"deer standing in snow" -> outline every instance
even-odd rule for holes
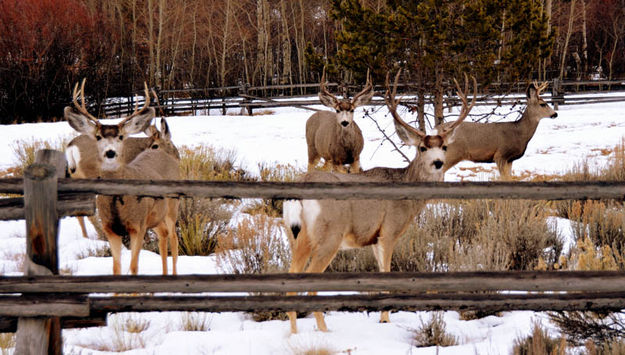
[[[527,101],[527,106],[520,119],[514,122],[479,123],[475,122],[464,122],[457,128],[454,141],[448,145],[447,157],[444,167],[444,172],[463,160],[469,160],[475,162],[491,163],[495,161],[501,177],[507,177],[511,176],[512,162],[522,157],[530,140],[533,136],[541,119],[549,117],[556,118],[558,114],[539,96],[549,83],[541,84],[531,83],[526,91]],[[456,122],[448,122],[436,127],[442,130]]]
[[[306,272],[317,273],[325,270],[341,247],[353,248],[371,245],[381,273],[390,271],[392,252],[398,240],[425,204],[424,200],[327,200],[286,200],[284,208],[284,220],[292,242],[292,260],[289,271],[293,273],[302,272],[308,263]],[[417,148],[415,156],[406,168],[374,168],[359,174],[340,174],[325,172],[309,172],[299,180],[305,182],[398,182],[443,181],[444,175],[443,166],[446,160],[447,146],[453,141],[455,130],[467,116],[475,103],[476,92],[469,106],[465,93],[468,89],[468,78],[465,77],[465,91],[456,83],[459,96],[464,104],[459,118],[454,124],[438,131],[438,135],[429,135],[409,125],[401,119],[396,109],[399,101],[395,98],[399,73],[396,74],[392,91],[387,80],[386,104],[394,120],[396,130],[400,138],[407,144]],[[323,315],[319,312],[315,312],[318,330],[327,331]],[[296,312],[289,312],[291,332],[297,333]],[[382,312],[380,322],[390,322],[389,312]],[[476,82],[473,78],[474,90],[478,90]]]
[[[99,164],[99,177],[112,179],[179,180],[179,153],[171,141],[171,135],[165,119],[161,119],[161,131],[152,130],[150,147],[137,155],[131,162],[126,162],[123,155],[127,152],[124,148],[128,135],[146,130],[155,114],[154,109],[149,107],[149,94],[146,85],[144,106],[117,124],[109,125],[102,124],[86,110],[84,99],[84,79],[80,91],[82,104],[78,106],[78,84],[74,87],[73,106],[65,107],[65,117],[70,125],[78,132],[92,137],[97,149]],[[121,236],[126,234],[130,236],[131,256],[130,272],[136,275],[138,271],[138,259],[146,229],[153,229],[159,237],[159,251],[161,255],[163,274],[167,274],[167,245],[169,240],[173,262],[173,274],[177,273],[178,240],[175,229],[179,203],[178,199],[129,196],[107,196],[101,195],[97,197],[96,204],[104,233],[109,241],[113,258],[113,274],[121,274]]]
[[[344,164],[350,164],[349,172],[361,172],[359,158],[363,148],[364,140],[360,129],[353,119],[355,108],[369,103],[373,95],[373,86],[367,73],[367,83],[362,91],[355,95],[351,100],[344,98],[340,100],[328,92],[325,81],[325,69],[321,78],[319,98],[324,105],[335,110],[337,112],[320,111],[313,114],[306,122],[306,138],[308,149],[308,172],[313,171],[321,158],[325,160],[323,170],[342,172],[348,172],[345,168]]]
[[[90,135],[82,134],[72,139],[67,145],[65,153],[68,164],[68,170],[70,178],[89,179],[97,178],[100,170],[100,160],[94,138]],[[144,132],[150,137],[127,137],[123,147],[124,151],[122,155],[126,164],[135,159],[139,154],[152,145],[153,139],[153,131]],[[95,228],[98,235],[103,236],[101,224],[94,215],[88,217]],[[88,238],[85,222],[83,217],[77,217],[84,238]],[[153,125],[148,128],[153,128]]]

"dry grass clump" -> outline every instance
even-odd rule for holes
[[[433,312],[429,320],[425,321],[421,318],[421,326],[418,328],[413,330],[413,339],[415,347],[446,346],[453,346],[458,344],[458,338],[446,332],[446,324],[444,320],[444,312]]]
[[[181,326],[183,331],[209,331],[212,319],[208,317],[208,314],[203,312],[182,312]]]
[[[0,333],[0,354],[3,355],[8,355],[13,353],[16,343],[15,333]]]
[[[235,167],[237,159],[236,151],[230,150],[216,149],[210,146],[202,145],[203,146],[193,147],[182,146],[179,150],[181,159],[180,166],[181,178],[187,180],[197,180],[236,181],[246,180],[246,172]]]
[[[290,248],[286,239],[281,237],[281,226],[278,221],[265,215],[259,214],[241,221],[236,228],[219,236],[216,250],[218,267],[225,273],[236,274],[254,274],[283,272],[287,271],[290,259]]]
[[[564,338],[557,339],[549,336],[548,331],[542,327],[540,323],[534,322],[532,329],[532,333],[528,337],[522,338],[518,338],[514,341],[513,352],[514,355],[566,355],[567,344]]]
[[[558,261],[562,248],[562,242],[556,232],[551,229],[545,220],[549,213],[546,203],[518,200],[500,201],[472,200],[470,201],[449,201],[428,206],[408,229],[395,248],[391,265],[391,271],[424,272],[460,271],[533,270],[541,261],[551,267]],[[370,250],[358,249],[346,252],[340,252],[328,269],[334,271],[366,271],[377,270],[377,265]]]
[[[330,346],[321,338],[314,338],[306,340],[302,338],[293,338],[288,340],[287,345],[289,352],[293,355],[332,355],[336,354],[345,353],[349,354],[352,352],[350,350],[344,351],[339,351],[334,348]]]

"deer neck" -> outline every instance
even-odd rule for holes
[[[528,113],[527,108],[523,113],[520,119],[515,122],[515,124],[518,130],[518,136],[519,136],[529,141],[533,136],[537,128],[540,119],[537,119]]]

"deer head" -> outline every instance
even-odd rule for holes
[[[428,135],[424,132],[411,126],[401,119],[397,111],[397,107],[401,99],[396,99],[397,84],[401,71],[397,72],[392,89],[389,84],[389,76],[387,73],[386,82],[387,89],[385,99],[388,108],[393,118],[397,134],[405,144],[413,146],[417,148],[416,156],[411,164],[418,164],[422,173],[431,176],[439,176],[438,180],[442,180],[444,172],[442,168],[445,162],[445,157],[447,149],[447,145],[453,141],[455,129],[464,121],[475,104],[477,91],[477,84],[476,80],[473,76],[474,94],[471,104],[468,104],[467,98],[465,93],[468,92],[468,78],[465,73],[465,86],[463,91],[455,78],[454,81],[457,89],[457,93],[463,104],[461,112],[457,120],[450,126],[440,131],[435,135]]]
[[[145,88],[145,103],[141,109],[136,106],[134,112],[117,124],[108,125],[100,123],[99,120],[89,113],[85,106],[84,90],[85,80],[83,80],[79,91],[77,82],[73,91],[73,106],[66,107],[64,112],[65,117],[72,128],[81,133],[89,135],[95,140],[98,151],[98,159],[101,159],[101,170],[116,170],[123,164],[122,156],[124,139],[132,134],[141,132],[146,130],[155,114],[155,110],[149,107],[150,99],[147,84],[144,84]],[[79,95],[81,102],[80,106],[78,102]]]
[[[369,103],[373,95],[373,86],[371,82],[369,73],[367,73],[367,81],[363,90],[354,96],[351,100],[347,98],[340,99],[328,92],[325,81],[325,69],[324,69],[321,80],[319,97],[322,103],[326,106],[336,110],[337,123],[344,127],[348,127],[353,121],[354,109],[359,106],[365,105]]]
[[[526,110],[527,114],[531,117],[535,117],[537,121],[543,118],[556,118],[557,114],[540,96],[541,92],[546,89],[549,83],[547,82],[540,84],[534,82],[529,84],[526,92],[527,98],[527,106]]]

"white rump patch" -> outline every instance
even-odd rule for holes
[[[70,173],[75,172],[79,164],[81,158],[80,151],[78,147],[74,145],[69,145],[71,146],[68,146],[65,152],[66,159],[68,164],[68,168],[70,172]]]
[[[321,211],[321,206],[317,200],[303,200],[302,205],[303,213],[302,213],[304,221],[307,227],[313,226],[315,222]]]
[[[297,200],[286,200],[283,204],[283,219],[286,226],[290,228],[295,226],[297,227],[301,226],[302,221],[301,218],[302,205],[301,201]]]

